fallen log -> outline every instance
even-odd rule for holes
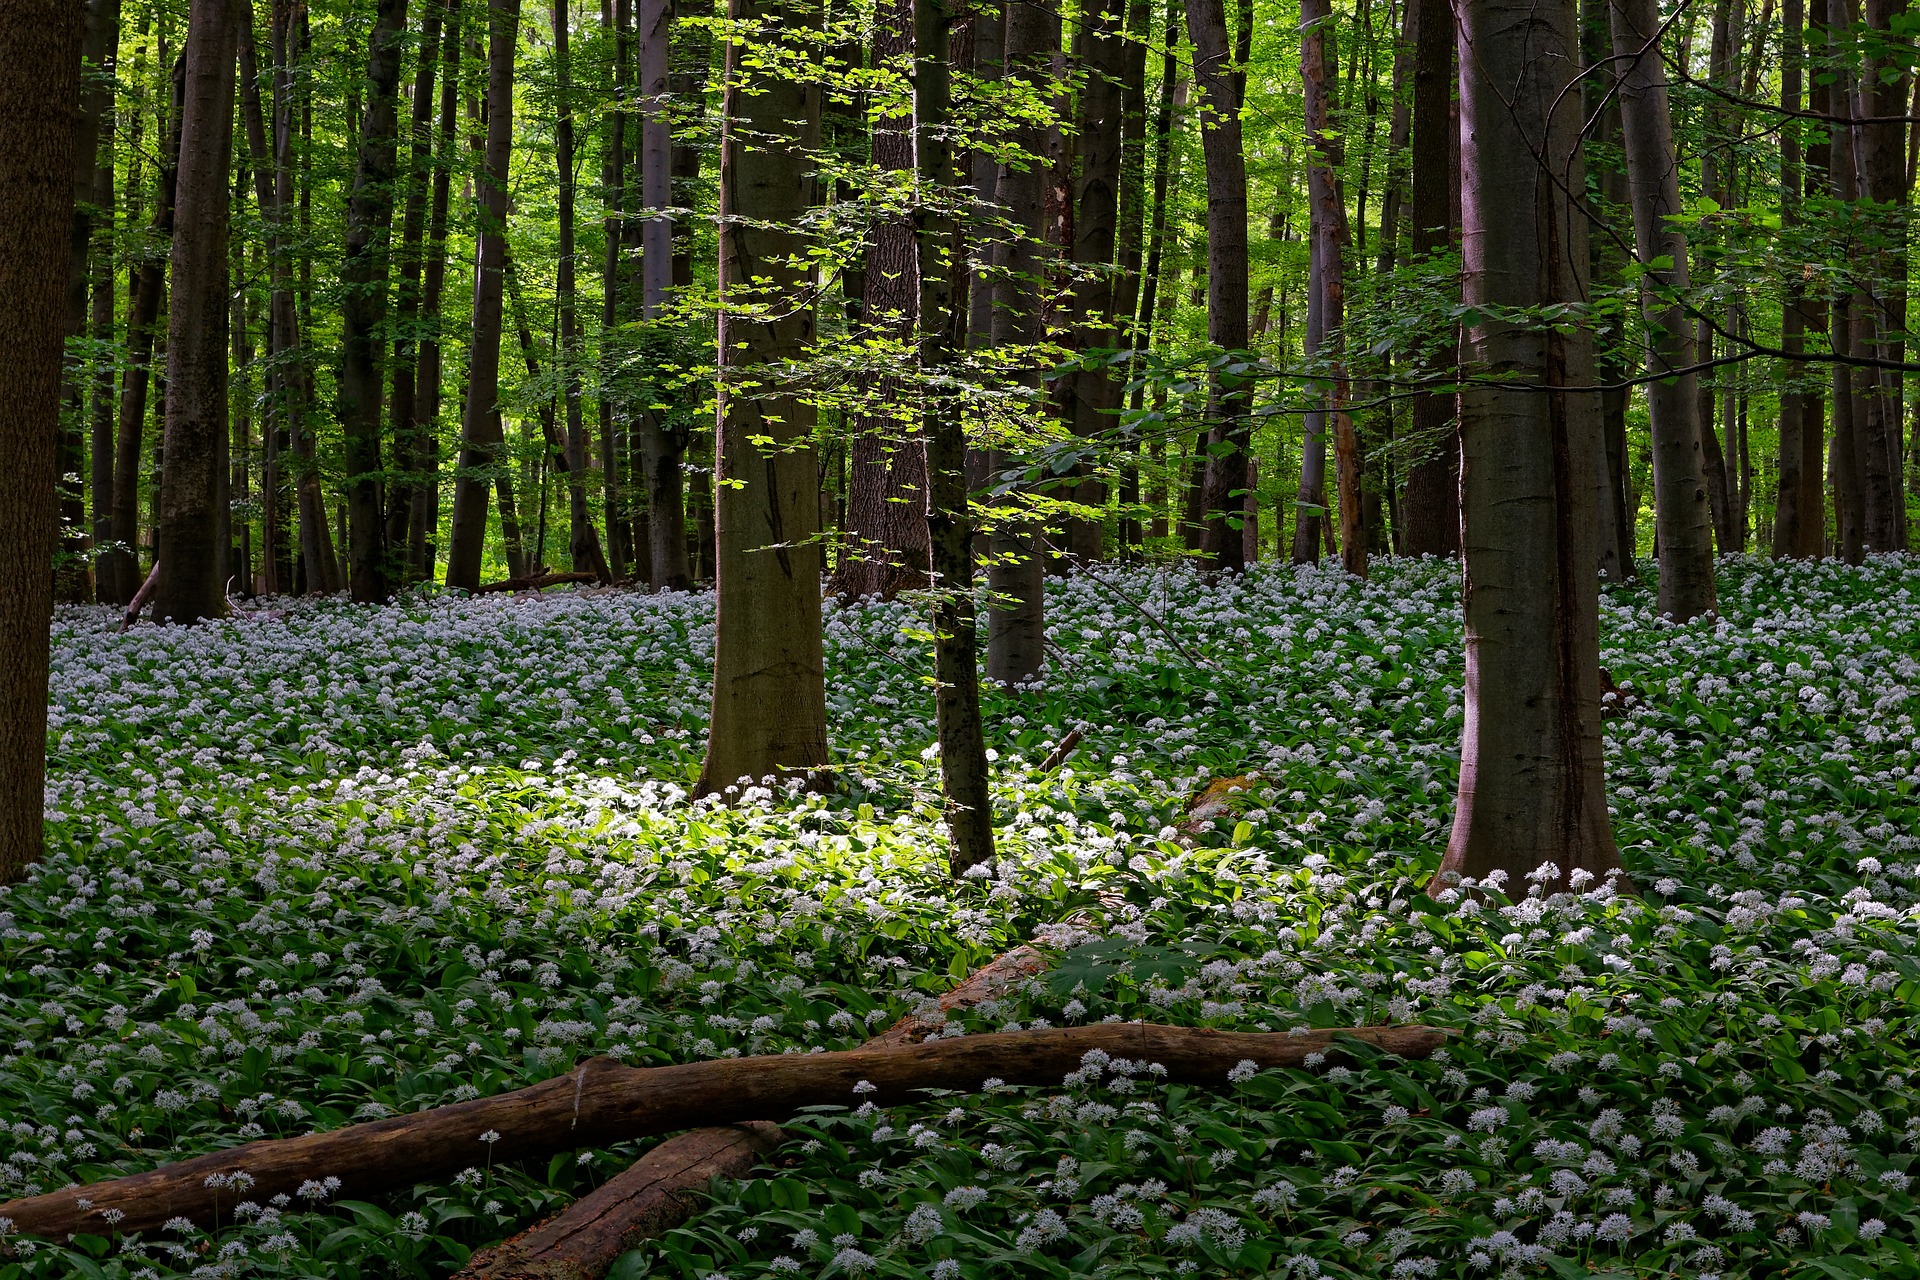
[[[497,1245],[477,1251],[453,1280],[600,1280],[619,1257],[645,1239],[655,1238],[692,1217],[702,1202],[700,1194],[716,1177],[742,1178],[789,1137],[781,1126],[759,1120],[736,1125],[700,1128],[668,1138],[608,1182],[559,1213]],[[862,1046],[868,1049],[910,1045],[942,1031],[948,1013],[996,999],[1018,983],[1048,968],[1049,959],[1030,945],[1021,945],[995,959],[938,999],[937,1010],[911,1013]]]
[[[554,572],[481,584],[475,590],[475,594],[505,592],[535,591],[558,585],[597,582],[596,574],[583,572]]]
[[[138,620],[140,614],[156,590],[160,579],[161,565],[157,558],[149,574],[128,605],[119,628],[122,633],[129,630]]]
[[[1261,1068],[1301,1066],[1309,1054],[1334,1052],[1341,1037],[1405,1057],[1425,1057],[1444,1042],[1446,1032],[1421,1026],[1377,1027],[1305,1034],[1241,1033],[1145,1024],[1112,1024],[943,1038],[921,1044],[833,1053],[765,1055],[636,1069],[602,1056],[588,1060],[564,1075],[500,1095],[292,1138],[260,1140],[117,1179],[0,1204],[0,1213],[19,1234],[52,1238],[154,1230],[175,1217],[214,1226],[221,1205],[298,1192],[303,1182],[328,1175],[341,1179],[338,1196],[361,1198],[445,1177],[473,1165],[534,1159],[692,1128],[783,1116],[812,1105],[906,1102],[919,1090],[976,1091],[993,1079],[1008,1085],[1050,1085],[1078,1068],[1088,1050],[1163,1067],[1168,1080],[1218,1084],[1242,1060]]]

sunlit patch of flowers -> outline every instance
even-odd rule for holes
[[[56,852],[29,882],[0,894],[0,1200],[257,1138],[286,1136],[499,1092],[603,1052],[635,1064],[852,1046],[1015,940],[1038,936],[1065,950],[1054,972],[952,1024],[953,1033],[1137,1018],[1266,1031],[1419,1019],[1461,1032],[1432,1063],[1319,1060],[1305,1073],[1227,1071],[1215,1089],[1168,1084],[1154,1064],[1092,1058],[1057,1087],[808,1114],[775,1173],[719,1188],[708,1211],[622,1264],[658,1276],[1465,1276],[1617,1274],[1732,1278],[1819,1259],[1849,1275],[1914,1274],[1919,868],[1919,563],[1887,556],[1860,568],[1723,561],[1720,620],[1671,627],[1641,590],[1609,591],[1602,657],[1622,689],[1607,727],[1611,802],[1638,898],[1592,883],[1552,896],[1533,881],[1426,888],[1450,819],[1460,711],[1457,592],[1448,566],[1386,562],[1364,586],[1331,569],[1265,568],[1220,585],[1181,570],[1105,568],[1049,584],[1057,660],[1037,689],[988,697],[1002,858],[956,886],[946,879],[920,615],[912,600],[828,610],[831,715],[844,787],[825,799],[749,781],[726,807],[686,799],[704,733],[711,602],[695,595],[414,601],[376,612],[326,602],[197,630],[114,630],[104,611],[59,616],[48,806]],[[2,1245],[0,1276],[437,1275],[629,1162],[631,1147],[526,1167],[494,1163],[484,1135],[449,1184],[367,1202],[340,1169],[269,1201],[235,1187],[217,1230]],[[1187,800],[1221,776],[1248,782],[1197,842],[1181,837]],[[1056,774],[1033,765],[1073,725],[1087,740]]]

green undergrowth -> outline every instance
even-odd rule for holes
[[[711,602],[608,593],[521,600],[413,600],[378,612],[325,602],[202,629],[114,631],[105,611],[65,611],[57,622],[50,794],[54,856],[0,899],[0,1198],[113,1176],[260,1136],[287,1136],[511,1089],[603,1052],[637,1064],[851,1047],[1013,943],[1036,937],[1058,952],[1054,970],[952,1024],[953,1033],[1121,1019],[1271,1031],[1417,1019],[1460,1032],[1432,1062],[1372,1058],[1170,1087],[1145,1063],[1090,1062],[1058,1087],[812,1110],[760,1175],[716,1188],[700,1216],[620,1260],[618,1277],[1433,1276],[1915,1277],[1915,1048],[1920,986],[1915,728],[1920,561],[1878,557],[1862,570],[1723,561],[1720,620],[1670,627],[1640,589],[1609,590],[1602,658],[1623,690],[1607,726],[1611,804],[1637,899],[1589,891],[1544,899],[1525,882],[1427,897],[1451,812],[1460,711],[1458,594],[1448,566],[1388,561],[1364,587],[1331,570],[1269,568],[1214,586],[1185,571],[1107,568],[1050,584],[1055,660],[1040,688],[988,696],[1001,858],[982,875],[946,878],[920,611],[912,600],[829,611],[828,642],[838,789],[823,798],[752,785],[723,806],[686,800],[703,742]],[[319,1171],[302,1196],[235,1207],[215,1229],[10,1244],[0,1276],[433,1276],[618,1172],[639,1146],[498,1165],[475,1133],[469,1169],[444,1184],[362,1198],[349,1168]],[[1191,849],[1175,831],[1195,793],[1225,776],[1248,783]],[[1056,774],[1036,762],[1071,727],[1086,741]]]

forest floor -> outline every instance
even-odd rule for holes
[[[1665,626],[1640,588],[1608,592],[1602,659],[1630,695],[1607,727],[1610,795],[1625,859],[1643,897],[1426,898],[1452,805],[1460,711],[1460,628],[1451,567],[1385,562],[1366,586],[1326,571],[1264,567],[1220,587],[1182,571],[1110,568],[1050,585],[1056,661],[1041,691],[988,697],[1003,858],[956,888],[945,875],[921,619],[910,603],[828,611],[830,721],[845,785],[825,799],[757,787],[728,809],[686,801],[704,739],[711,600],[606,594],[405,603],[379,612],[323,602],[196,630],[116,627],[107,611],[64,611],[57,620],[49,800],[55,854],[30,881],[0,894],[0,1200],[215,1148],[508,1090],[599,1052],[643,1063],[852,1045],[1010,945],[1039,936],[1066,949],[1053,973],[965,1017],[970,1029],[1138,1018],[1251,1030],[1419,1019],[1465,1032],[1437,1059],[1261,1073],[1211,1091],[1132,1078],[804,1116],[777,1172],[722,1187],[694,1221],[621,1260],[618,1277],[1433,1276],[1917,1276],[1920,1025],[1920,561],[1878,558],[1862,569],[1724,561],[1719,622]],[[633,1146],[525,1167],[492,1165],[478,1141],[467,1174],[382,1201],[245,1206],[222,1231],[0,1251],[0,1278],[190,1275],[434,1276],[630,1163]],[[1242,775],[1253,788],[1190,849],[1174,830],[1209,781]],[[1071,726],[1087,737],[1056,774],[1037,764]]]

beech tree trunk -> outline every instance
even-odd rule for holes
[[[948,137],[951,89],[948,55],[953,16],[947,0],[913,0],[913,82],[918,192],[915,213],[918,259],[917,337],[925,463],[931,490],[925,509],[925,530],[936,591],[933,607],[937,724],[952,869],[957,875],[994,857],[994,840],[990,777],[979,703],[976,617],[973,592],[972,527],[966,478],[966,445],[961,407],[934,389],[952,361],[964,350],[965,300],[968,275],[963,240],[945,205],[962,181]]]
[[[1046,148],[1046,128],[1023,118],[1008,138],[1025,156],[1020,162],[1002,161],[994,180],[1006,232],[997,254],[998,274],[994,277],[990,337],[993,347],[1029,347],[1041,341],[1041,302],[1044,295],[1045,171],[1040,162]],[[988,678],[1010,685],[1032,680],[1043,669],[1045,652],[1044,568],[1035,523],[1013,510],[1002,506],[991,539]],[[1016,3],[1005,7],[1004,77],[1038,95],[1050,77],[1047,15],[1036,6]],[[1038,370],[1025,370],[1013,381],[1040,403]],[[1013,463],[1007,455],[995,452],[990,469],[1001,474]]]
[[[639,0],[639,89],[647,108],[641,122],[641,202],[648,214],[639,227],[642,244],[642,315],[651,327],[665,323],[665,307],[674,287],[675,221],[667,211],[674,205],[670,53],[674,22],[670,0]],[[693,569],[687,535],[684,468],[687,442],[681,432],[651,407],[641,407],[637,426],[648,509],[652,586],[657,590],[684,590],[692,584]]]
[[[900,591],[925,588],[930,573],[928,441],[920,430],[919,398],[908,376],[878,372],[851,415],[843,548],[833,576],[833,590],[846,599],[874,595],[890,599]],[[914,213],[903,211],[876,216],[864,249],[861,331],[869,338],[893,344],[889,350],[904,350],[914,343],[922,290],[920,249]],[[914,49],[914,0],[881,0],[870,54],[874,67],[906,72]],[[871,163],[896,178],[915,169],[915,136],[913,116],[906,112],[874,115],[871,134]]]
[[[740,780],[776,775],[810,777],[827,764],[817,464],[812,439],[816,412],[780,367],[804,359],[814,340],[815,315],[804,221],[815,202],[821,90],[816,80],[766,72],[741,37],[727,44],[720,173],[719,364],[714,498],[716,547],[715,675],[707,752],[697,794],[717,794]],[[817,0],[729,0],[729,19],[759,42],[798,57],[823,20]]]
[[[1601,878],[1621,871],[1606,808],[1601,732],[1594,485],[1586,473],[1602,455],[1596,395],[1563,389],[1592,385],[1590,336],[1484,314],[1464,335],[1471,372],[1516,375],[1532,385],[1526,390],[1470,384],[1461,396],[1463,455],[1463,589],[1466,630],[1466,703],[1455,819],[1439,879],[1506,873],[1516,882],[1546,862],[1555,865],[1550,884],[1565,887],[1576,870]],[[1577,112],[1565,108],[1579,54],[1575,0],[1467,0],[1460,32],[1463,302],[1489,311],[1556,306],[1587,297],[1586,225],[1567,192],[1584,190]]]
[[[391,594],[381,477],[381,434],[384,344],[398,128],[397,96],[406,31],[407,0],[379,0],[369,46],[365,113],[361,122],[356,172],[348,204],[344,255],[341,267],[343,356],[339,385],[339,409],[344,440],[349,537],[349,586],[356,603],[380,603]]]
[[[1238,86],[1222,0],[1186,0],[1187,28],[1193,51],[1195,81],[1202,95],[1201,130],[1207,182],[1208,341],[1230,357],[1248,348],[1248,208]],[[1218,570],[1238,571],[1244,568],[1244,543],[1240,526],[1251,451],[1251,386],[1230,367],[1216,366],[1211,374],[1202,505],[1202,551],[1208,563]]]
[[[1366,577],[1368,555],[1361,490],[1363,466],[1357,433],[1346,407],[1348,392],[1344,346],[1345,259],[1349,238],[1344,197],[1339,175],[1344,159],[1333,111],[1337,73],[1327,41],[1332,27],[1330,0],[1301,0],[1302,68],[1308,145],[1311,153],[1308,179],[1314,251],[1311,287],[1319,297],[1321,353],[1334,367],[1327,385],[1326,419],[1334,438],[1342,557],[1345,568],[1356,577]]]
[[[1808,411],[1810,398],[1801,386],[1807,376],[1807,365],[1789,360],[1784,371],[1790,385],[1781,391],[1778,427],[1777,488],[1770,552],[1776,559],[1819,555],[1818,536],[1824,532],[1824,504],[1818,477],[1822,469],[1817,453],[1812,460],[1812,484],[1808,484]],[[1782,113],[1797,113],[1801,110],[1804,69],[1804,0],[1785,0],[1780,76]],[[1803,177],[1800,134],[1791,124],[1780,135],[1783,232],[1800,225]],[[1797,276],[1789,273],[1782,305],[1781,348],[1790,353],[1802,353],[1809,324],[1804,286]],[[1816,537],[1808,538],[1810,525]]]
[[[409,507],[407,536],[409,576],[414,580],[430,582],[434,579],[440,514],[439,425],[443,386],[442,309],[447,266],[452,169],[457,152],[461,58],[462,0],[447,0],[440,93],[438,138],[427,224],[420,307],[421,329],[414,396],[415,442],[415,490]]]
[[[1434,258],[1453,247],[1457,231],[1454,216],[1459,169],[1457,153],[1459,134],[1453,116],[1455,21],[1450,0],[1407,0],[1417,11],[1410,200],[1411,248],[1416,260]],[[1412,438],[1403,507],[1403,549],[1407,555],[1457,556],[1460,544],[1459,483],[1460,443],[1455,394],[1426,391],[1414,396],[1410,414]],[[1450,360],[1421,371],[1426,378],[1449,380],[1455,372]]]
[[[245,1193],[257,1201],[297,1190],[300,1181],[330,1173],[341,1178],[340,1197],[357,1199],[443,1177],[473,1164],[478,1135],[491,1132],[491,1161],[507,1163],[691,1128],[787,1115],[804,1106],[847,1103],[858,1095],[884,1108],[911,1102],[924,1090],[976,1091],[990,1078],[1011,1086],[1057,1084],[1090,1051],[1164,1066],[1169,1082],[1221,1085],[1243,1059],[1263,1069],[1300,1067],[1310,1054],[1340,1058],[1343,1040],[1407,1058],[1427,1058],[1446,1041],[1447,1032],[1421,1026],[1365,1027],[1305,1034],[1241,1033],[1134,1023],[971,1035],[909,1045],[838,1052],[725,1058],[638,1069],[601,1057],[586,1060],[564,1075],[501,1095],[292,1138],[257,1141],[130,1176],[0,1204],[19,1234],[47,1238],[106,1232],[109,1211],[121,1212],[111,1229],[125,1233],[151,1231],[176,1215],[210,1226],[217,1205],[235,1194],[208,1178],[245,1172],[252,1180]]]
[[[502,471],[504,440],[498,416],[500,351],[503,317],[509,170],[512,147],[514,66],[521,0],[489,0],[490,40],[485,153],[480,173],[476,175],[478,242],[466,399],[445,585],[472,591],[480,585],[489,491]],[[508,511],[502,510],[502,531],[510,545],[518,541],[507,529]]]
[[[1912,185],[1906,171],[1904,115],[1907,109],[1911,59],[1907,0],[1863,0],[1859,7],[1865,27],[1853,114],[1862,119],[1854,131],[1859,167],[1859,193],[1874,234],[1862,318],[1868,337],[1863,353],[1893,362],[1905,357],[1907,228]],[[1865,505],[1864,542],[1875,551],[1905,550],[1907,543],[1905,489],[1903,484],[1904,390],[1899,372],[1886,369],[1861,370],[1865,404],[1859,432]]]
[[[1682,214],[1665,68],[1659,48],[1660,18],[1653,0],[1610,0],[1610,18],[1620,85],[1619,100],[1634,218],[1636,249],[1643,271],[1641,293],[1654,372],[1673,371],[1671,376],[1647,385],[1652,437],[1656,540],[1659,565],[1657,609],[1681,622],[1715,609],[1713,508],[1710,503],[1702,441],[1701,401],[1695,364],[1694,326],[1688,312],[1688,247],[1685,232],[1676,221]]]
[[[564,392],[565,426],[564,456],[569,509],[569,555],[574,571],[593,573],[602,584],[612,582],[588,502],[588,451],[581,399],[584,346],[577,311],[575,205],[575,146],[568,8],[570,0],[552,0],[552,23],[558,102],[555,141],[558,188],[558,259],[556,287],[560,334],[558,359]]]
[[[73,172],[80,93],[82,9],[70,0],[23,0],[0,8],[0,132],[0,294],[7,302],[0,310],[0,886],[18,880],[44,853],[45,763],[52,599],[49,560],[55,537],[56,434],[60,411],[69,236],[75,203]]]
[[[606,549],[610,572],[617,580],[635,576],[651,580],[649,571],[634,568],[635,547],[625,472],[628,455],[627,406],[616,406],[618,375],[616,330],[620,322],[623,278],[621,248],[626,226],[625,209],[629,111],[608,110],[602,160],[603,237],[600,387],[597,398],[600,429],[601,480],[607,539]],[[602,24],[612,37],[611,75],[614,100],[623,104],[631,90],[632,0],[602,0]]]
[[[194,0],[185,50],[185,86],[169,311],[167,394],[163,466],[157,514],[157,559],[163,570],[153,598],[156,619],[186,624],[225,615],[228,571],[227,466],[228,420],[228,252],[232,134],[238,34],[234,6],[227,0]]]
[[[409,156],[403,185],[405,193],[395,301],[389,401],[393,449],[393,467],[386,494],[385,537],[389,570],[400,581],[416,580],[410,535],[414,507],[425,502],[422,435],[432,427],[422,419],[420,403],[421,290],[429,193],[433,185],[435,83],[439,61],[444,0],[423,0],[421,40],[417,56],[408,124]]]

